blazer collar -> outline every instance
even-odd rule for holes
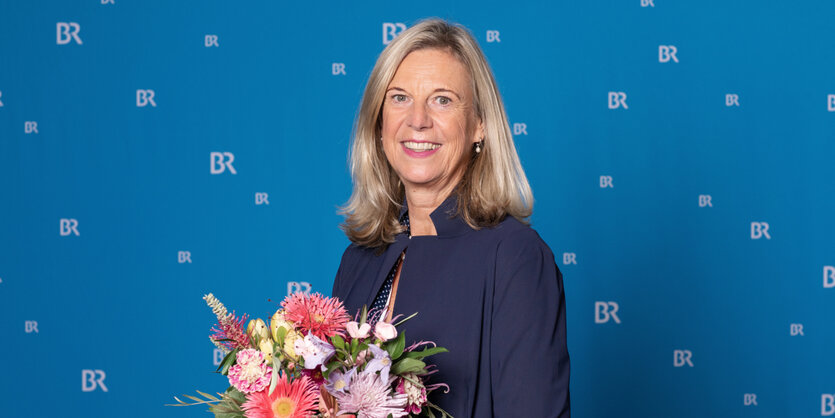
[[[430,215],[431,220],[439,237],[457,236],[472,230],[472,229],[461,217],[456,215],[458,202],[457,195],[457,188],[450,193],[450,194]],[[408,211],[408,205],[405,197],[404,197],[398,220],[402,220]]]

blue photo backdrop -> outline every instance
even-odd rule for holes
[[[584,2],[428,1],[417,4],[391,2],[167,1],[88,0],[84,1],[4,1],[0,6],[0,301],[1,417],[205,417],[204,407],[164,407],[181,393],[222,391],[228,383],[213,372],[218,358],[207,336],[214,319],[201,297],[210,291],[235,311],[267,319],[290,290],[329,292],[346,241],[337,211],[352,190],[346,162],[352,124],[366,79],[385,42],[423,17],[437,16],[462,23],[473,32],[490,61],[506,105],[518,151],[536,196],[533,225],[553,250],[565,279],[572,408],[574,417],[810,417],[835,415],[835,175],[835,30],[833,1],[700,1],[640,0]]]

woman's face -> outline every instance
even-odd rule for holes
[[[467,70],[459,60],[446,51],[437,49],[421,49],[408,54],[399,66],[387,89],[382,110],[382,141],[386,157],[408,190],[424,188],[439,192],[451,190],[462,177],[474,143],[482,140],[482,129],[474,111],[471,79]]]

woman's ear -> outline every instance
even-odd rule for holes
[[[483,121],[479,118],[477,122],[476,127],[472,141],[474,144],[480,142],[484,139],[485,135],[484,126]]]

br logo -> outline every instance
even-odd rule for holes
[[[60,236],[66,236],[71,235],[80,236],[79,232],[77,228],[78,226],[78,220],[71,218],[61,218],[59,225],[60,229],[59,230]]]
[[[513,126],[513,135],[528,135],[527,130],[526,132],[527,127],[525,123],[514,123]]]
[[[725,103],[726,107],[738,107],[740,106],[739,101],[739,96],[736,94],[726,94],[725,99]]]
[[[628,109],[626,102],[627,95],[623,92],[608,92],[608,109],[617,109],[619,108]]]
[[[214,348],[213,353],[213,363],[215,366],[219,366],[225,356],[225,355],[224,351],[218,348]]]
[[[291,281],[287,283],[287,296],[297,292],[301,292],[305,294],[310,294],[312,287],[310,283],[306,282],[299,282]]]
[[[136,107],[145,107],[150,104],[152,107],[156,107],[156,102],[155,104],[154,97],[155,93],[154,90],[148,89],[136,89]]]
[[[190,251],[178,251],[178,263],[182,264],[187,263],[192,263]]]
[[[699,195],[699,207],[713,207],[711,200],[711,195]]]
[[[673,62],[678,63],[679,61],[677,57],[676,58],[677,48],[672,45],[659,45],[659,62],[664,63],[668,62],[672,60]]]
[[[39,333],[38,328],[38,322],[36,321],[30,320],[26,320],[25,323],[25,331],[27,334],[30,333]]]
[[[94,391],[98,388],[105,392],[109,392],[104,382],[106,375],[104,371],[97,369],[82,369],[82,392],[90,392]]]
[[[686,365],[690,367],[694,367],[692,360],[692,355],[693,357],[692,351],[688,350],[674,350],[674,367],[682,367]]]
[[[386,22],[382,24],[382,34],[383,38],[382,40],[384,45],[388,45],[397,35],[406,29],[406,25],[403,23],[392,23]]]
[[[804,336],[803,328],[803,324],[796,323],[792,323],[791,325],[790,323],[790,335],[793,336]]]
[[[236,174],[236,171],[232,164],[235,158],[234,154],[230,152],[210,152],[210,173],[214,175],[222,173],[228,169],[231,174]]]
[[[613,188],[613,180],[612,176],[604,175],[603,175],[599,177],[600,183],[600,188]]]
[[[747,406],[757,406],[756,395],[756,394],[751,393],[748,393],[744,394],[744,405]]]
[[[346,75],[345,67],[345,63],[332,63],[332,75]]]
[[[500,38],[500,32],[495,30],[488,30],[486,33],[486,39],[488,43],[501,42],[499,36]]]
[[[255,204],[258,205],[269,205],[268,196],[268,194],[263,192],[256,192],[255,195]]]
[[[564,252],[563,255],[563,264],[566,265],[572,264],[576,265],[577,264],[576,257],[576,253],[570,252]]]
[[[56,45],[64,45],[74,41],[81,46],[82,41],[78,35],[80,31],[80,25],[75,22],[57,22],[56,27],[57,36],[56,37]]]
[[[835,415],[835,394],[821,394],[821,416],[830,416]]]
[[[641,0],[641,7],[655,7],[653,0]]]
[[[769,227],[769,224],[765,222],[751,222],[751,239],[759,239],[763,237],[770,240],[771,239],[770,235],[768,231]]]
[[[204,36],[204,46],[208,48],[209,47],[219,47],[218,40],[218,35],[208,34]]]
[[[24,126],[24,130],[25,134],[30,134],[34,133],[35,134],[39,133],[38,130],[37,122],[35,121],[25,121]]]
[[[621,322],[617,314],[619,309],[619,305],[615,302],[595,301],[595,323],[601,324],[609,322],[610,319],[615,321],[615,323],[620,324]]]
[[[835,288],[835,266],[823,266],[823,288]]]
[[[830,112],[835,112],[835,94],[828,94],[827,97],[827,110]]]

